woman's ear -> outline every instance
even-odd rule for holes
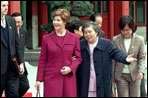
[[[74,33],[77,34],[78,30],[77,31],[75,28]]]

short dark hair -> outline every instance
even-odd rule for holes
[[[89,19],[91,21],[95,22],[96,18],[97,17],[101,17],[102,18],[101,14],[97,13],[93,14],[92,14]]]
[[[127,25],[132,29],[133,33],[137,30],[137,26],[131,16],[122,16],[119,21],[119,29],[122,30],[123,30],[126,25]]]
[[[17,12],[14,13],[10,16],[15,17],[21,16],[22,17],[22,21],[23,21],[23,17],[21,13]]]
[[[98,32],[98,36],[99,35],[101,31],[98,27],[94,22],[87,22],[83,24],[82,27],[82,31],[84,34],[84,29],[88,27],[91,27],[92,25],[92,27],[97,34]]]
[[[79,30],[79,27],[82,26],[83,22],[79,20],[73,20],[70,24],[68,30],[73,33],[74,33],[74,30]]]

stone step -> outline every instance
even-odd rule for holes
[[[29,62],[31,65],[35,66],[39,65],[38,64],[40,53],[40,51],[25,51],[24,56],[24,60],[25,62]]]

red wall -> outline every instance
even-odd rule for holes
[[[108,8],[108,13],[103,13],[103,29],[105,33],[105,38],[107,38],[111,39],[116,35],[120,33],[120,31],[118,27],[119,20],[122,16],[127,15],[129,15],[129,1],[109,1]]]
[[[49,32],[45,31],[46,32],[41,31],[41,25],[46,24],[48,24],[48,6],[47,5],[42,3],[42,1],[40,1],[38,6],[39,10],[38,18],[39,26],[38,24],[39,38],[39,46],[41,46],[43,36],[47,34]]]
[[[109,6],[108,4],[109,10],[108,9],[109,18],[108,19],[109,23],[108,21],[109,27],[108,28],[109,32],[108,35],[110,40],[111,39],[112,40],[114,36],[114,24],[113,26],[114,22],[114,1],[109,1]]]
[[[120,33],[120,31],[118,27],[119,20],[122,16],[127,15],[129,15],[129,1],[109,1],[108,8],[108,13],[103,13],[103,29],[105,33],[105,38],[107,38],[111,39],[116,35]]]
[[[115,22],[113,23],[115,23],[114,30],[114,35],[116,35],[120,33],[120,31],[118,25],[119,21],[122,16],[129,15],[129,1],[115,1],[114,4],[114,18]]]
[[[108,14],[103,14],[103,23],[102,28],[103,26],[103,30],[105,33],[105,38],[109,38],[108,33],[109,33],[108,28]]]
[[[120,33],[120,31],[118,27],[118,23],[120,18],[125,15],[129,15],[129,1],[109,1],[108,12],[108,13],[103,14],[103,29],[105,33],[105,38],[107,38],[112,39],[114,35],[116,35]],[[40,29],[40,25],[43,24],[47,24],[48,22],[48,9],[47,5],[43,4],[40,0],[40,2],[32,1],[33,6],[32,7],[32,15],[38,16],[39,20],[38,19],[39,25],[38,23],[39,31],[39,46],[41,45],[43,34],[44,36],[45,32],[42,32]],[[14,12],[20,12],[20,1],[11,1],[13,2],[9,2],[9,11],[8,13],[9,15],[13,13]]]
[[[20,1],[9,1],[9,6],[8,15],[10,15],[15,12],[20,12]]]

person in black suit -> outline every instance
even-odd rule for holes
[[[100,30],[100,36],[98,37],[104,37],[104,33],[105,34],[103,30],[101,29],[102,27],[103,17],[98,13],[96,13],[90,16],[89,20],[93,22],[97,25]]]
[[[68,28],[69,31],[79,36],[80,40],[84,39],[82,29],[83,22],[79,20],[73,20],[70,24]]]
[[[14,13],[10,16],[14,17],[16,24],[17,29],[18,31],[18,35],[20,39],[21,46],[23,51],[22,52],[23,57],[24,55],[24,49],[26,42],[26,38],[27,30],[26,30],[22,28],[23,22],[23,15],[22,17],[21,13],[16,12]],[[27,66],[24,66],[25,70],[24,74],[22,75],[20,75],[19,84],[19,96],[22,97],[28,90],[30,88],[28,78],[27,77],[28,73],[26,67]]]
[[[4,90],[5,90],[6,97],[19,97],[18,91],[19,85],[19,75],[23,75],[24,73],[24,58],[23,58],[21,46],[16,27],[16,24],[14,18],[7,16],[8,10],[8,1],[1,1],[1,97]],[[18,71],[14,63],[15,59],[14,58],[16,57],[18,62],[19,67]]]

